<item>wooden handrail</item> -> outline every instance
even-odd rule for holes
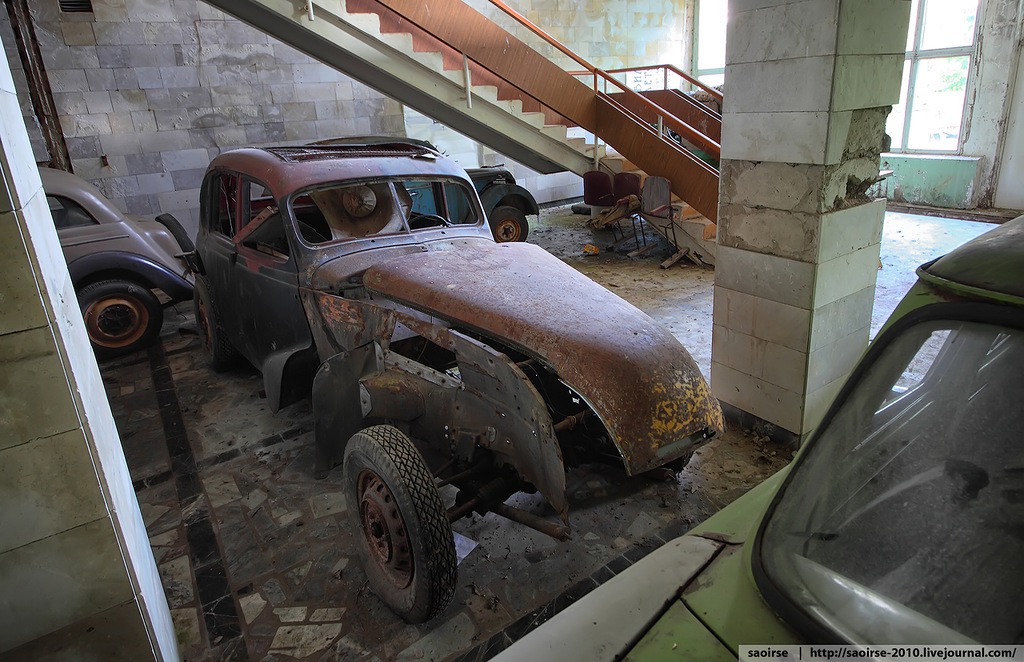
[[[620,82],[606,72],[595,67],[524,16],[520,14],[501,0],[489,0],[490,3],[497,7],[537,36],[586,69],[588,73],[601,78],[611,83],[628,95],[635,96],[635,100],[643,105],[656,114],[670,120],[675,124],[672,128],[689,141],[697,145],[717,158],[720,154],[720,145],[689,125]]]

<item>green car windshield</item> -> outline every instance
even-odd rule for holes
[[[1024,412],[1019,387],[1024,377],[1024,332],[977,322],[929,321],[910,326],[888,343],[864,373],[795,468],[761,532],[759,568],[783,615],[789,613],[824,637],[858,643],[1019,643],[1024,637],[1024,476]]]

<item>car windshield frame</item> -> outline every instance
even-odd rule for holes
[[[280,201],[280,208],[285,210],[284,216],[296,238],[305,248],[317,250],[362,241],[376,241],[384,238],[405,237],[413,237],[432,230],[446,232],[456,229],[478,229],[484,227],[486,218],[475,187],[468,181],[456,176],[444,175],[433,173],[410,173],[406,174],[390,173],[383,176],[368,177],[322,181],[293,190]],[[358,236],[331,238],[322,242],[312,242],[303,235],[294,208],[294,201],[313,192],[337,188],[350,188],[378,186],[385,185],[393,191],[396,183],[424,181],[439,185],[444,191],[442,202],[446,208],[446,220],[450,220],[448,216],[447,192],[448,186],[454,184],[462,190],[472,212],[477,217],[474,223],[453,223],[421,228],[409,228],[410,217],[403,218],[401,228],[386,232],[377,231]]]
[[[819,425],[796,458],[761,519],[752,544],[751,569],[754,580],[764,599],[781,618],[810,642],[839,644],[852,643],[865,644],[877,642],[854,641],[813,613],[786,589],[774,574],[768,556],[771,552],[766,546],[766,532],[778,510],[795,482],[808,479],[805,470],[817,453],[829,443],[830,428],[872,374],[872,370],[891,347],[915,327],[943,322],[954,324],[971,323],[1006,328],[1024,333],[1024,310],[1018,307],[975,301],[953,301],[930,303],[906,314],[883,331],[873,342],[832,403]],[[874,593],[881,608],[896,608],[916,614],[913,609]],[[830,574],[829,580],[844,580],[843,576],[822,566],[805,569],[809,572],[823,571]],[[948,638],[967,637],[946,627]],[[864,587],[853,581],[848,581],[854,591]],[[923,617],[927,621],[942,627],[941,623]],[[827,476],[814,479],[827,481]]]

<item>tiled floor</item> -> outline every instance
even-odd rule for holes
[[[104,378],[186,660],[303,659],[484,660],[662,542],[680,534],[782,466],[790,453],[737,430],[705,447],[677,479],[661,483],[646,477],[629,478],[613,466],[587,465],[568,474],[573,539],[563,543],[492,515],[459,520],[453,529],[477,545],[460,564],[458,588],[450,607],[434,621],[413,627],[396,618],[368,589],[354,547],[338,468],[321,481],[313,478],[312,417],[308,400],[272,415],[262,396],[262,381],[254,370],[242,366],[219,376],[207,369],[191,326],[189,310],[168,323],[161,346],[102,366]],[[602,255],[601,262],[567,258],[674,329],[706,372],[704,344],[710,357],[710,271],[678,267],[667,274],[657,269],[658,255],[639,263]],[[519,506],[544,512],[540,498],[519,494]],[[882,262],[894,272],[912,271],[912,266],[885,256]],[[538,243],[557,231],[556,221],[539,226]],[[903,227],[896,240],[918,242],[913,225]],[[893,297],[907,278],[879,283]]]

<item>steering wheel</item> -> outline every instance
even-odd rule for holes
[[[414,214],[413,218],[410,219],[409,224],[410,229],[421,229],[431,227],[449,227],[451,224],[447,219],[435,214]]]

